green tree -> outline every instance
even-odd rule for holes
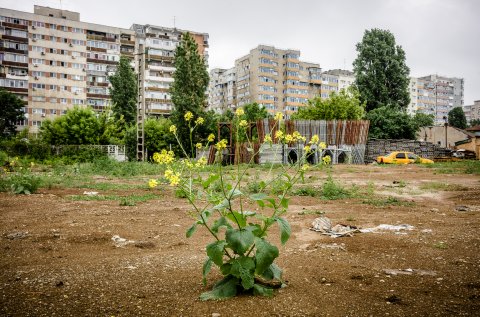
[[[346,90],[342,89],[339,93],[333,92],[328,99],[323,99],[318,96],[313,99],[308,101],[307,106],[300,108],[298,112],[292,116],[293,119],[316,120],[357,120],[362,118],[364,114],[365,103],[361,103],[358,91],[354,87],[350,87]]]
[[[130,125],[136,123],[137,95],[137,78],[130,65],[130,60],[126,57],[122,56],[116,71],[114,75],[108,77],[112,86],[110,89],[110,94],[113,105],[113,110],[117,119],[121,119],[122,115],[126,123]]]
[[[473,119],[472,121],[471,119],[469,126],[472,127],[480,125],[480,119]]]
[[[178,145],[173,134],[168,131],[172,123],[169,119],[163,118],[155,119],[157,118],[148,118],[145,123],[144,129],[145,137],[145,147],[147,150],[149,158],[156,152],[160,152],[163,148],[168,150],[172,147],[175,153],[180,153],[180,150],[178,149]]]
[[[451,126],[461,129],[465,129],[467,127],[467,123],[464,111],[463,111],[462,107],[454,107],[448,114],[448,121]]]
[[[432,114],[426,114],[417,112],[412,118],[416,127],[417,127],[417,130],[423,127],[432,126],[434,125],[434,115]]]
[[[99,139],[99,143],[103,145],[114,144],[124,144],[125,140],[125,135],[127,127],[126,123],[122,115],[117,119],[113,111],[109,108],[107,108],[98,115],[99,131],[103,134],[101,134]]]
[[[366,119],[370,121],[369,134],[369,138],[386,139],[409,139],[414,140],[416,137],[417,126],[411,116],[407,114],[404,110],[392,108],[387,106],[383,106],[367,112]]]
[[[361,100],[366,102],[366,110],[369,111],[384,106],[395,107],[405,109],[408,105],[410,101],[410,97],[408,89],[409,83],[409,69],[405,63],[405,53],[401,46],[396,45],[394,36],[389,30],[374,29],[365,31],[362,41],[355,46],[358,53],[353,65],[356,80],[355,84],[360,93]]]
[[[4,89],[0,89],[0,137],[4,137],[16,134],[16,125],[17,121],[24,119],[24,114],[21,108],[24,107],[24,102],[14,94],[9,92]]]
[[[263,107],[259,107],[258,103],[254,102],[255,103],[250,103],[243,106],[244,112],[244,116],[243,118],[249,122],[255,122],[262,119],[267,118],[268,114],[267,110]]]
[[[44,121],[40,129],[41,136],[44,141],[49,144],[56,145],[95,145],[100,143],[100,138],[103,134],[100,123],[94,111],[90,108],[85,108],[76,106],[73,108],[68,110],[66,114],[52,121],[48,120]]]
[[[175,53],[175,62],[174,64],[176,69],[173,75],[174,81],[170,88],[171,97],[174,107],[171,117],[172,122],[177,126],[178,135],[182,145],[188,154],[192,152],[189,136],[190,132],[184,118],[185,113],[189,111],[193,114],[195,119],[199,117],[206,117],[204,110],[206,103],[206,91],[209,79],[205,61],[203,57],[199,55],[198,46],[193,37],[188,33],[184,33],[181,41],[177,47]],[[194,136],[193,145],[203,136],[202,131],[198,131]]]

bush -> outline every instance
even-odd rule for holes
[[[352,191],[345,188],[341,185],[333,180],[332,176],[330,174],[327,179],[327,180],[322,187],[322,189],[321,194],[322,198],[329,200],[334,200],[348,198],[352,197],[353,195]]]
[[[9,191],[9,190],[15,194],[30,194],[36,192],[39,187],[41,183],[41,179],[35,175],[24,173],[26,174],[13,174],[6,177],[2,177],[0,180],[0,191]]]

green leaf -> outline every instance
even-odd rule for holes
[[[254,237],[253,233],[249,230],[245,230],[229,229],[226,233],[226,241],[228,245],[236,254],[243,255],[250,247],[254,241]]]
[[[251,227],[251,230],[254,235],[254,236],[258,237],[262,237],[262,231],[263,231],[260,225],[258,224],[249,224],[249,227]],[[266,233],[265,231],[264,235]]]
[[[212,290],[208,292],[201,294],[200,298],[202,301],[211,300],[216,300],[230,298],[237,294],[237,287],[239,280],[235,277],[231,275],[228,275],[220,281],[216,283]]]
[[[252,257],[246,257],[242,256],[232,261],[232,265],[230,273],[234,276],[241,279],[241,283],[244,289],[247,290],[253,287],[254,283],[254,277],[255,263]]]
[[[282,270],[275,264],[273,263],[260,275],[267,280],[278,279],[276,280],[282,281]]]
[[[246,226],[247,222],[247,220],[245,216],[237,212],[233,211],[226,214],[226,217],[235,223],[238,223],[241,228],[244,228]]]
[[[239,190],[237,189],[233,189],[229,191],[226,196],[227,196],[227,199],[232,200],[235,198],[240,196],[244,194]]]
[[[230,274],[231,269],[232,265],[229,263],[224,263],[220,268],[222,275],[226,276]]]
[[[253,194],[249,196],[249,198],[255,201],[258,201],[263,200],[267,198],[269,198],[267,197],[269,196],[264,193],[255,193],[257,194]]]
[[[207,259],[204,263],[202,271],[203,279],[202,277],[202,282],[205,287],[206,284],[206,278],[211,269],[212,263],[213,263],[211,259],[209,258],[207,258]]]
[[[284,208],[288,208],[289,204],[289,200],[291,200],[284,197],[281,200],[280,205]]]
[[[253,287],[253,294],[255,295],[259,295],[268,297],[272,297],[273,295],[273,289],[269,288],[266,287],[259,284],[254,284]]]
[[[226,199],[223,200],[223,201],[212,208],[214,210],[220,210],[220,211],[225,209],[229,207],[229,201]]]
[[[186,235],[187,238],[190,238],[196,230],[197,228],[197,222],[196,222],[187,230]]]
[[[216,220],[215,220],[214,224],[211,228],[212,232],[217,233],[218,233],[218,231],[221,227],[225,227],[229,229],[233,228],[232,227],[228,222],[225,217],[224,218],[223,216]]]
[[[290,225],[286,219],[278,217],[276,217],[275,220],[279,226],[281,233],[281,243],[284,244],[287,242],[291,234],[291,229]]]
[[[202,185],[204,189],[207,189],[210,185],[213,181],[214,182],[219,179],[220,175],[216,174],[211,174],[206,180],[202,182]]]
[[[208,245],[207,245],[206,249],[208,257],[213,261],[216,265],[221,266],[223,263],[224,248],[227,244],[227,242],[223,240],[219,240],[221,241],[216,241]]]
[[[255,258],[256,264],[255,273],[261,275],[273,262],[279,255],[279,251],[277,247],[271,244],[266,240],[259,238],[255,238],[255,245],[256,249]]]

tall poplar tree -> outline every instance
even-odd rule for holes
[[[375,29],[365,31],[362,41],[355,46],[358,53],[357,57],[353,63],[353,67],[356,79],[355,84],[360,93],[361,100],[366,102],[366,112],[384,106],[400,109],[406,109],[410,101],[409,88],[409,73],[410,71],[405,62],[405,53],[401,46],[396,44],[394,35],[389,30]]]
[[[127,124],[132,124],[136,122],[137,100],[137,78],[130,65],[130,60],[126,57],[122,56],[116,71],[114,75],[110,76],[109,80],[112,85],[110,89],[110,94],[113,104],[113,110],[117,121],[122,116]]]
[[[198,52],[198,46],[194,39],[189,33],[185,33],[175,51],[175,60],[174,65],[176,70],[173,75],[174,81],[170,88],[171,97],[174,107],[171,116],[171,120],[177,127],[177,132],[182,143],[187,153],[191,153],[188,126],[184,119],[184,114],[188,111],[192,112],[195,119],[200,116],[205,118],[207,116],[204,110],[206,103],[206,90],[208,85],[209,77],[205,60]],[[205,132],[205,126],[197,130],[199,135],[194,136],[194,140],[198,140]]]
[[[18,97],[14,94],[4,89],[0,89],[0,138],[16,134],[16,125],[17,121],[24,119],[24,114],[21,108],[25,106],[23,101]]]

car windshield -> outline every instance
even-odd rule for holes
[[[415,160],[419,157],[417,155],[409,153],[408,156],[409,159],[414,159]]]

